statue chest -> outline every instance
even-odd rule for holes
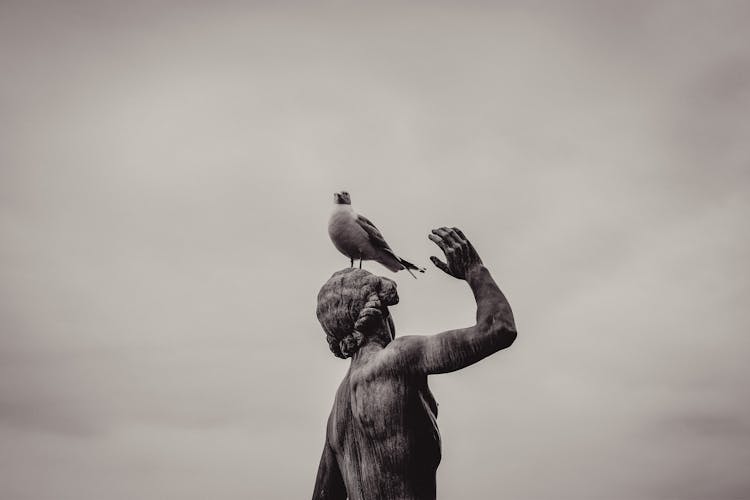
[[[403,383],[388,383],[367,384],[355,388],[352,392],[351,407],[351,418],[355,428],[349,428],[355,440],[370,443],[378,443],[378,448],[397,461],[419,460],[424,465],[437,467],[441,457],[441,441],[437,421],[437,403],[426,384]]]

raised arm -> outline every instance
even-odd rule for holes
[[[477,305],[476,324],[470,327],[446,332],[430,336],[406,336],[394,340],[391,347],[398,352],[397,357],[407,366],[427,374],[445,373],[461,369],[511,345],[517,336],[512,312],[510,306],[472,245],[458,228],[442,228],[433,231],[429,236],[445,253],[446,263],[435,257],[431,257],[432,262],[447,274],[467,282],[473,292]]]

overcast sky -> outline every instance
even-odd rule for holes
[[[417,280],[366,262],[365,269],[397,279],[402,302],[392,309],[398,333],[430,334],[471,324],[474,311],[468,286],[432,268],[428,258],[438,250],[425,236],[433,226],[459,225],[473,242],[513,306],[520,335],[513,347],[463,371],[431,378],[444,443],[437,490],[442,499],[746,499],[750,497],[750,307],[750,8],[746,2],[303,2],[1,2],[0,13],[0,496],[5,500],[293,499],[310,497],[333,394],[349,363],[332,357],[314,313],[317,290],[333,272],[349,264],[329,243],[326,227],[334,190],[349,190],[355,207],[376,223],[399,254],[431,269]]]

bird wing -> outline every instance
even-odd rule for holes
[[[388,251],[389,253],[393,253],[391,249],[378,229],[372,222],[362,215],[358,215],[356,220],[359,225],[367,234],[372,245],[376,248]]]

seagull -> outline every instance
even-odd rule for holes
[[[417,277],[410,270],[415,270],[424,273],[426,269],[420,268],[396,255],[385,240],[378,228],[369,220],[353,210],[349,193],[343,191],[334,194],[334,210],[329,220],[328,231],[332,242],[339,251],[350,258],[350,267],[354,267],[354,259],[360,259],[359,265],[361,269],[362,260],[375,260],[390,270],[395,272],[405,269],[415,278]]]

